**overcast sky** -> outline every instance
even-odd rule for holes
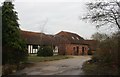
[[[20,28],[23,30],[38,32],[42,32],[41,31],[48,34],[55,34],[61,31],[67,31],[79,34],[81,36],[86,39],[86,38],[90,38],[92,34],[96,32],[96,29],[94,24],[88,23],[79,19],[79,17],[85,15],[86,10],[87,11],[85,7],[85,3],[89,1],[87,0],[55,0],[23,0],[17,0],[13,3],[15,4],[15,8],[18,13]]]

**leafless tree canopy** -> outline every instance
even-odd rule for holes
[[[98,28],[104,25],[110,25],[110,23],[112,27],[117,27],[120,31],[120,1],[114,1],[110,2],[101,2],[89,3],[85,4],[87,5],[88,12],[87,15],[82,18],[84,19],[88,19],[92,22],[98,23],[97,24],[96,28],[97,26]]]

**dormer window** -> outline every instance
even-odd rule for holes
[[[73,36],[72,39],[75,39]]]
[[[77,36],[76,38],[79,40],[79,38]]]

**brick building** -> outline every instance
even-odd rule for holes
[[[65,44],[60,44],[59,42],[58,46],[60,52],[59,53],[59,54],[68,55],[87,55],[88,49],[89,51],[88,45],[84,43],[84,39],[80,36],[74,33],[62,31],[57,34],[56,35],[61,37],[66,40],[68,40],[63,43]]]
[[[77,34],[69,32],[62,31],[58,33],[55,35],[49,35],[42,33],[35,32],[23,31],[19,32],[21,33],[21,37],[24,39],[25,39],[26,42],[28,47],[28,53],[37,53],[38,50],[41,45],[46,45],[51,46],[55,49],[52,51],[56,54],[63,55],[87,55],[89,50],[91,50],[91,47],[92,49],[93,47],[92,42],[96,42],[93,40],[90,42],[87,41],[89,40],[83,40],[85,39]],[[92,50],[93,51],[94,51],[96,50]]]

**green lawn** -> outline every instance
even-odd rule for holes
[[[39,57],[35,55],[29,55],[28,60],[28,62],[37,62],[50,61],[56,60],[65,59],[72,58],[72,56],[65,56],[59,55],[48,57]]]

